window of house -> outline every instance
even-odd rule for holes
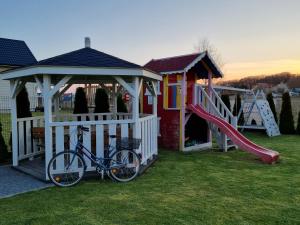
[[[168,79],[170,78],[168,76],[164,77],[164,109],[180,109],[181,93],[181,85],[180,76],[175,77],[177,75],[174,75],[174,77],[171,77],[173,79]],[[170,83],[169,80],[171,81]]]
[[[149,90],[146,88],[145,90],[145,94],[143,95],[147,96],[147,103],[148,105],[152,105],[153,103],[153,97]],[[158,81],[157,84],[157,95],[161,95],[160,86],[160,81]]]
[[[179,109],[180,95],[180,85],[176,83],[177,84],[169,84],[168,87],[168,108],[171,109]]]
[[[148,105],[152,105],[153,103],[153,96],[152,95],[148,95],[147,97],[147,101]]]

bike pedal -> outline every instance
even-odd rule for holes
[[[104,170],[102,170],[101,173],[101,179],[104,180]]]

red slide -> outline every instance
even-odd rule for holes
[[[202,118],[214,124],[219,127],[219,129],[229,137],[235,145],[237,145],[239,148],[256,155],[261,158],[263,162],[271,164],[276,162],[279,158],[279,153],[275,151],[262,147],[252,142],[245,137],[230,124],[224,120],[209,113],[200,106],[198,105],[188,105],[187,109],[190,110],[197,115]]]

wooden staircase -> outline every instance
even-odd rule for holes
[[[197,84],[195,84],[194,91],[194,100],[193,104],[197,104],[202,106],[205,110],[214,115],[224,120],[230,124],[237,129],[237,117],[234,116],[221,99],[217,92],[212,88],[210,89],[206,88],[206,91],[201,85]],[[232,141],[224,134],[223,134],[217,126],[211,123],[207,124],[212,132],[213,137],[214,136],[220,149],[221,149],[226,152],[228,149],[232,148],[236,148],[236,144],[235,146]]]

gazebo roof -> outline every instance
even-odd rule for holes
[[[2,72],[3,76],[3,79],[14,79],[24,77],[31,77],[35,75],[44,74],[48,74],[55,77],[63,75],[82,76],[93,76],[93,80],[97,76],[127,76],[125,77],[134,76],[144,77],[149,79],[162,80],[161,76],[155,72],[138,65],[116,57],[96,50],[89,47],[84,48],[43,60],[40,61],[30,66],[27,66]]]
[[[91,48],[90,47],[86,47],[81,49],[50,58],[43,60],[38,62],[37,65],[56,66],[75,66],[98,67],[103,67],[128,68],[140,68],[142,67],[138,65],[124,60],[108,54],[99,51]]]

